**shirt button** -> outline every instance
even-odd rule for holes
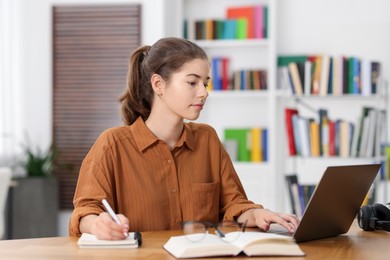
[[[170,160],[166,161],[170,164],[173,162]]]
[[[172,193],[176,193],[176,189],[174,188],[172,189],[171,190]]]

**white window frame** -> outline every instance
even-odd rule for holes
[[[10,158],[14,158],[21,148],[22,132],[21,121],[21,110],[22,104],[20,82],[20,35],[20,23],[19,0],[2,0],[0,3],[0,86],[0,164],[10,164]]]

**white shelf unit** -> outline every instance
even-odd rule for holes
[[[276,0],[183,0],[177,1],[179,13],[177,23],[177,36],[183,37],[183,27],[185,19],[203,20],[210,19],[225,19],[227,7],[241,6],[268,5],[268,37],[264,39],[228,40],[199,40],[195,42],[204,49],[211,57],[220,56],[229,57],[229,71],[248,69],[267,69],[267,77],[268,89],[259,91],[211,91],[205,107],[197,121],[209,124],[215,128],[222,142],[224,138],[223,134],[225,128],[254,127],[266,127],[268,131],[268,161],[263,163],[250,163],[234,162],[235,168],[243,184],[249,199],[266,207],[275,210],[283,209],[283,194],[280,193],[282,182],[281,170],[278,166],[278,162],[281,158],[278,149],[281,145],[280,140],[281,132],[277,124],[278,114],[276,88],[276,21],[275,16]]]
[[[347,120],[353,123],[357,124],[362,113],[362,108],[365,106],[387,111],[388,103],[388,95],[385,93],[367,96],[349,94],[338,96],[305,96],[297,97],[283,93],[278,95],[282,103],[281,112],[287,107],[294,107],[298,109],[300,115],[307,117],[312,117],[318,119],[318,115],[315,111],[321,108],[326,109],[328,113],[328,117],[332,120],[341,119]],[[289,156],[288,151],[287,137],[284,118],[284,114],[280,123],[284,130],[283,137],[284,156],[287,159],[282,161],[284,170],[283,175],[292,174],[297,174],[300,184],[317,184],[320,180],[327,166],[368,164],[380,162],[384,158],[380,157],[351,157],[329,156],[309,157]],[[387,196],[387,189],[381,188],[381,191],[377,191],[376,196],[380,199]],[[376,182],[379,186],[383,186],[379,181],[379,174]],[[286,207],[285,211],[289,210],[286,203]],[[285,200],[288,201],[287,195]]]

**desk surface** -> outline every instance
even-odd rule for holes
[[[170,236],[181,234],[181,231],[176,230],[174,231],[148,232],[143,232],[143,246],[139,249],[79,249],[77,245],[77,237],[60,237],[29,239],[9,240],[0,241],[0,253],[1,259],[130,259],[134,258],[141,259],[176,259],[165,251],[161,246],[166,242]],[[363,259],[389,259],[390,255],[390,232],[383,231],[367,232],[363,231],[358,227],[355,221],[347,234],[336,237],[307,242],[299,244],[302,250],[306,253],[306,257],[277,257],[276,259]],[[238,257],[226,257],[229,259],[243,259],[246,257],[241,255]],[[272,257],[266,257],[266,259],[275,259]],[[214,260],[222,258],[211,258]],[[252,256],[250,259],[257,258]]]

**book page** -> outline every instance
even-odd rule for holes
[[[248,256],[255,255],[304,255],[297,243],[296,243],[292,237],[269,233],[259,232],[246,232],[240,234],[239,238],[232,243],[243,250],[242,251]]]
[[[187,236],[175,236],[171,237],[168,241],[163,247],[174,256],[177,258],[192,257],[217,256],[238,255],[241,251],[241,249],[229,243],[225,242],[215,235],[211,234],[206,234],[204,239],[200,241],[196,242],[192,242],[185,237]]]

